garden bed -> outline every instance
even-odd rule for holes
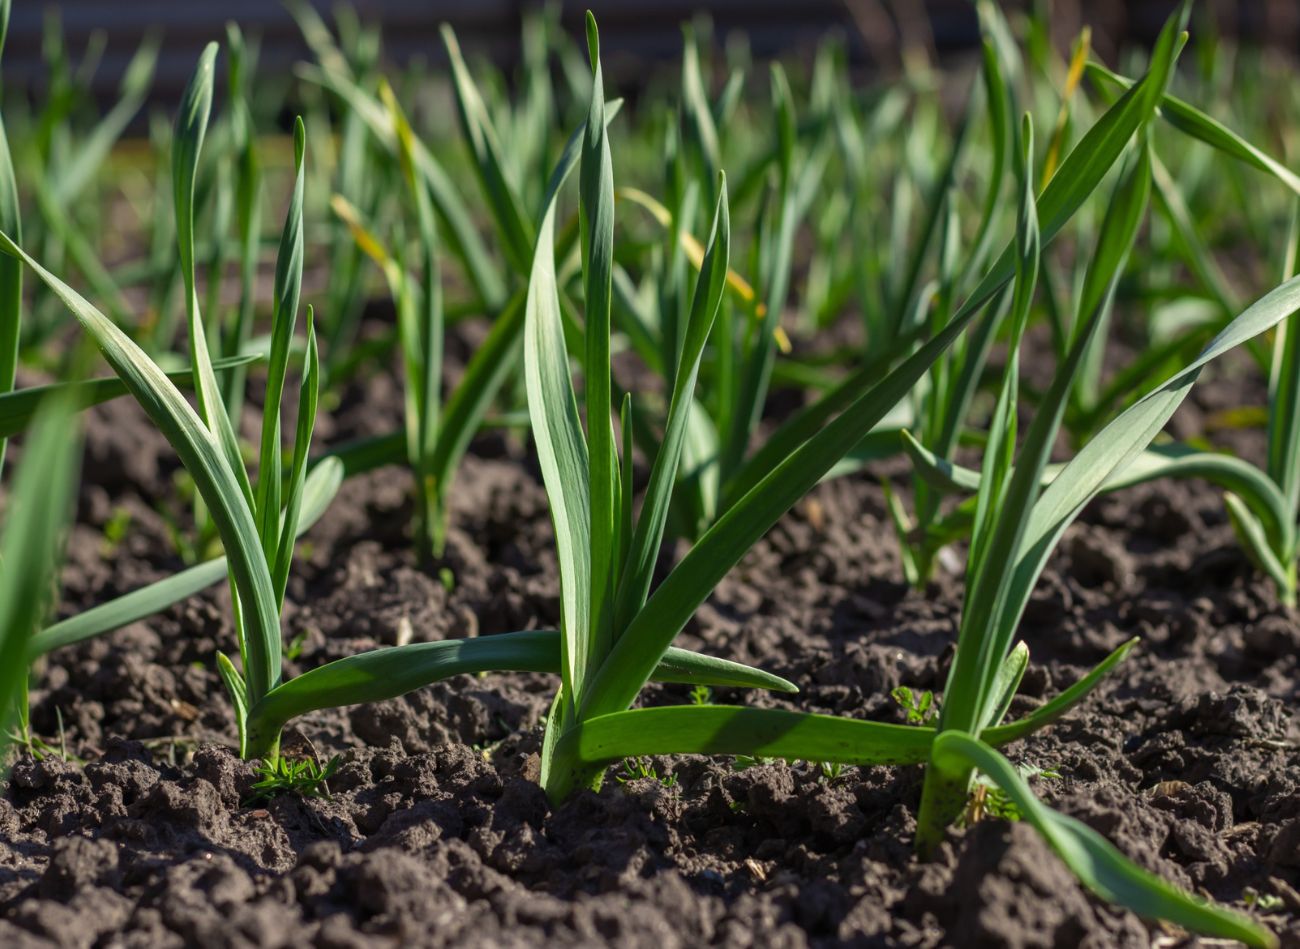
[[[389,702],[303,717],[288,740],[342,760],[326,800],[288,796],[248,805],[255,772],[233,752],[234,721],[211,656],[236,647],[222,588],[116,633],[51,655],[33,694],[33,726],[79,761],[20,759],[0,806],[0,942],[6,945],[673,945],[1142,946],[1183,941],[1090,896],[1027,825],[996,819],[953,832],[933,863],[912,857],[920,769],[846,768],[832,774],[815,764],[670,757],[646,763],[653,777],[614,767],[603,788],[553,809],[535,782],[542,722],[555,682],[542,674],[462,676]],[[1051,772],[1032,781],[1047,802],[1101,831],[1138,862],[1182,886],[1237,905],[1253,890],[1283,939],[1300,939],[1300,729],[1294,719],[1300,630],[1236,545],[1217,489],[1167,480],[1095,501],[1052,559],[1021,627],[1033,658],[1011,718],[1071,683],[1131,635],[1142,642],[1090,698],[1053,727],[1008,748],[1016,763]],[[875,477],[863,473],[821,485],[767,535],[688,626],[682,645],[761,666],[800,684],[800,696],[718,691],[709,698],[905,722],[891,689],[941,690],[955,639],[961,588],[944,573],[924,596],[908,591]],[[481,435],[458,477],[447,557],[430,568],[417,567],[409,541],[409,474],[392,468],[349,479],[324,520],[308,534],[289,591],[284,633],[303,638],[292,673],[371,647],[555,625],[558,593],[551,524],[534,460],[509,436]],[[176,569],[160,505],[175,498],[173,456],[132,402],[97,408],[65,581],[68,612],[102,601]],[[346,395],[320,436],[325,444],[394,425],[401,393],[382,375]],[[1203,384],[1183,411],[1187,425],[1232,399],[1240,377]],[[691,702],[689,688],[651,686],[642,704]],[[103,528],[125,511],[130,527],[110,551]]]

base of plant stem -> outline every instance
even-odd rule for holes
[[[958,819],[964,811],[968,802],[973,771],[970,767],[947,772],[941,769],[932,760],[926,770],[917,822],[915,846],[920,859],[930,859],[945,836],[948,826]]]
[[[415,492],[415,502],[416,512],[414,530],[415,544],[419,558],[426,565],[441,560],[445,552],[448,529],[448,510],[432,484],[423,484],[417,474],[417,484]]]
[[[279,758],[282,733],[282,727],[276,727],[272,736],[270,729],[251,728],[246,737],[242,757],[246,760],[260,759],[267,762],[273,762]]]
[[[541,778],[542,787],[553,807],[563,803],[576,792],[583,789],[598,791],[601,785],[604,771],[604,767],[582,762],[571,756],[561,756],[557,754],[553,757]]]
[[[1279,586],[1278,592],[1280,600],[1284,606],[1294,609],[1297,605],[1297,585],[1293,567],[1291,577],[1289,577],[1289,583],[1283,586]]]

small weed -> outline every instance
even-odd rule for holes
[[[284,654],[285,658],[290,661],[297,661],[302,655],[306,639],[308,634],[308,630],[304,629],[295,634],[286,646]]]
[[[909,686],[898,686],[890,692],[891,696],[905,712],[908,724],[927,725],[939,714],[934,699],[933,691],[914,692]]]
[[[1247,887],[1243,892],[1244,901],[1248,907],[1263,912],[1269,912],[1280,909],[1284,904],[1282,898],[1274,894],[1261,893],[1253,888]]]
[[[672,774],[661,777],[656,770],[652,759],[648,757],[628,757],[623,759],[621,770],[614,775],[619,784],[626,784],[632,781],[648,778],[656,781],[669,788],[677,786],[677,776]]]
[[[102,535],[102,548],[105,556],[110,556],[115,553],[127,534],[132,520],[130,510],[123,506],[117,506],[113,510],[103,528]]]
[[[968,826],[986,818],[1008,821],[1012,822],[1021,820],[1023,816],[1015,802],[999,787],[981,775],[977,779],[962,820]],[[1041,769],[1030,766],[1021,766],[1021,776],[1027,779],[1036,777],[1057,781],[1061,776],[1055,769]]]
[[[826,782],[832,782],[843,776],[845,765],[841,762],[817,762],[821,775],[821,779]]]
[[[327,780],[336,772],[342,758],[335,755],[323,768],[312,758],[294,760],[283,757],[267,762],[259,763],[254,770],[261,777],[252,787],[253,793],[244,806],[289,794],[305,798],[318,798],[328,796]]]

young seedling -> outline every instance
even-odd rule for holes
[[[60,550],[71,508],[80,456],[80,432],[67,399],[55,396],[41,408],[25,442],[22,462],[6,503],[6,516],[0,540],[0,753],[15,733],[28,748],[34,746],[28,723],[27,687],[30,664],[27,660],[28,643],[48,609],[61,560]]]
[[[335,755],[323,767],[313,758],[293,760],[283,757],[261,763],[255,770],[260,779],[251,786],[252,794],[244,803],[245,807],[280,796],[291,795],[306,798],[320,798],[328,795],[328,780],[337,771],[342,759]]]
[[[1244,550],[1274,584],[1282,601],[1294,607],[1300,542],[1296,519],[1300,516],[1300,333],[1289,316],[1273,336],[1269,365],[1268,454],[1263,468],[1237,457],[1169,441],[1147,449],[1107,480],[1100,490],[1113,491],[1166,478],[1202,478],[1223,489],[1226,511]],[[1216,148],[1218,152],[1261,170],[1300,196],[1300,178],[1256,147],[1184,101],[1166,95],[1161,98],[1161,114],[1179,130]],[[920,473],[940,493],[972,493],[979,489],[980,474],[963,468],[905,435],[905,445]],[[1151,351],[1155,359],[1142,355],[1116,377],[1075,432],[1086,432],[1101,410],[1123,400],[1116,386],[1131,385],[1146,374],[1158,374],[1158,366],[1188,342],[1181,336],[1169,345]],[[1283,250],[1282,279],[1295,277],[1297,254],[1300,249],[1300,218],[1294,213]],[[1133,83],[1091,63],[1088,71],[1103,81],[1126,89]],[[1059,464],[1044,467],[1044,483],[1062,471]],[[970,513],[971,499],[958,509]],[[1090,370],[1086,360],[1080,378]]]
[[[444,407],[442,399],[442,369],[445,325],[436,219],[428,188],[418,166],[417,139],[391,89],[386,84],[381,87],[381,99],[390,118],[402,181],[414,207],[419,251],[419,273],[413,276],[404,264],[402,248],[390,252],[380,237],[365,227],[355,208],[339,195],[333,201],[334,210],[351,228],[355,241],[380,267],[398,311],[397,339],[404,369],[405,397],[404,458],[416,481],[416,548],[426,561],[442,555],[446,533],[446,499],[456,468],[511,369],[516,367],[522,329],[522,292],[515,295],[499,315],[485,344],[477,349],[464,375]]]
[[[950,322],[892,371],[868,377],[856,374],[786,429],[804,436],[707,531],[648,598],[650,574],[680,456],[684,412],[725,271],[726,181],[720,181],[715,230],[696,293],[660,455],[656,457],[635,533],[631,529],[612,435],[598,434],[609,425],[607,284],[612,234],[612,171],[602,117],[603,91],[596,81],[583,149],[584,282],[587,289],[585,387],[590,441],[581,430],[569,369],[555,276],[553,250],[554,192],[542,221],[530,284],[525,352],[534,431],[556,529],[560,565],[565,658],[563,687],[552,709],[543,756],[543,783],[554,801],[600,780],[599,753],[584,743],[588,722],[606,715],[613,722],[632,703],[667,646],[726,573],[767,529],[868,433],[1014,276],[1019,263],[1014,247],[1008,248]],[[1162,55],[1142,88],[1113,106],[1067,159],[1038,204],[1044,232],[1053,236],[1103,179],[1137,131],[1148,122],[1173,61],[1177,31],[1171,26],[1162,37]],[[738,728],[726,736],[738,746],[770,737],[773,730]],[[913,749],[929,748],[924,730],[900,725],[897,735]],[[587,21],[593,71],[600,77],[594,21]],[[659,739],[687,741],[687,733],[666,725]],[[815,760],[840,760],[814,751],[787,755]],[[704,717],[721,714],[708,707],[693,709]],[[758,754],[751,748],[738,747],[734,753]],[[803,428],[816,417],[819,428]]]
[[[279,395],[283,390],[301,273],[301,190],[296,191],[283,234],[277,274],[270,368],[279,378],[265,407],[261,459],[256,484],[243,465],[211,371],[192,273],[192,201],[186,183],[191,181],[210,107],[215,44],[206,50],[184,98],[177,131],[177,209],[199,411],[194,410],[164,372],[111,320],[0,232],[0,248],[22,259],[65,304],[180,457],[216,523],[227,557],[188,572],[183,584],[196,585],[221,568],[229,572],[242,670],[221,654],[217,664],[234,702],[242,755],[270,762],[278,760],[281,729],[294,717],[321,709],[387,699],[456,674],[500,670],[557,672],[561,666],[560,635],[554,631],[524,631],[462,641],[426,642],[368,652],[331,662],[288,681],[283,680],[280,612],[295,538],[307,501],[306,455],[314,419],[318,366],[309,308],[306,365],[302,384],[292,462],[287,472],[280,468],[277,438],[268,437],[268,428],[278,431]],[[655,680],[690,684],[791,688],[784,680],[735,663],[672,649],[660,653],[652,673]],[[111,616],[99,615],[93,629],[154,606],[163,595],[155,585],[106,606]],[[322,505],[338,485],[342,463],[327,457],[312,471]],[[92,635],[75,617],[41,635],[43,649]],[[570,146],[556,172],[556,189],[578,162],[577,146]],[[306,135],[300,122],[295,137],[299,186]]]
[[[181,266],[184,279],[194,386],[198,404],[197,413],[138,345],[76,293],[26,255],[7,234],[2,239],[6,250],[26,260],[74,313],[126,386],[176,447],[196,483],[227,550],[243,673],[221,654],[217,662],[234,701],[242,739],[246,728],[248,700],[260,698],[280,681],[279,615],[303,501],[308,446],[315,416],[317,364],[309,311],[306,366],[300,394],[293,462],[288,473],[281,471],[279,424],[280,405],[297,307],[302,265],[301,205],[305,132],[300,122],[295,129],[297,184],[286,223],[277,267],[275,316],[257,488],[245,468],[207,350],[207,334],[201,318],[195,276],[193,207],[195,174],[210,112],[216,44],[209,45],[182,101],[174,138],[173,183]]]
[[[990,177],[982,203],[976,241],[969,255],[960,255],[961,234],[958,226],[956,176],[966,150],[979,96],[972,94],[946,161],[927,199],[930,211],[893,306],[901,321],[891,331],[894,339],[924,323],[931,333],[947,323],[959,294],[965,290],[982,263],[1002,207],[1003,174],[1013,151],[1013,97],[1006,83],[993,37],[999,15],[990,5],[980,4],[983,44],[982,92],[988,113],[992,150]],[[1001,320],[987,320],[946,353],[912,394],[915,431],[932,452],[945,459],[952,457],[984,372]],[[941,495],[920,475],[913,479],[914,508],[908,513],[887,482],[883,482],[889,511],[899,538],[905,577],[912,586],[922,590],[931,579],[939,553],[952,538],[940,510]],[[936,258],[937,279],[923,286],[920,282],[922,267],[933,246]],[[1002,311],[1012,302],[1006,290],[992,306]]]
[[[934,695],[932,691],[926,690],[918,693],[906,686],[898,686],[891,691],[891,696],[904,712],[908,723],[924,725],[929,724],[937,715],[938,711],[934,704]]]
[[[883,724],[770,709],[682,706],[624,711],[636,691],[623,686],[614,702],[591,705],[603,682],[599,673],[578,712],[550,750],[552,776],[561,761],[589,780],[594,765],[635,755],[693,752],[865,764],[925,763],[926,771],[917,834],[918,847],[927,854],[967,808],[976,771],[991,779],[1088,887],[1105,898],[1196,931],[1267,947],[1276,941],[1249,918],[1189,896],[1128,861],[1094,830],[1039,803],[1018,771],[995,748],[1045,727],[1087,694],[1134,645],[1127,643],[1071,688],[1018,722],[1002,723],[1028,662],[1028,649],[1014,635],[1034,585],[1061,533],[1110,475],[1130,463],[1158,433],[1210,360],[1278,324],[1300,301],[1300,278],[1280,286],[1247,309],[1185,370],[1148,393],[1089,442],[1046,489],[1040,489],[1041,473],[1061,422],[1069,392],[1145,210],[1150,189],[1150,154],[1145,134],[1183,43],[1186,6],[1162,30],[1146,77],[1104,115],[1062,163],[1038,201],[1034,199],[1028,133],[1019,152],[1020,210],[1016,241],[993,267],[992,276],[1012,270],[1012,357],[1001,389],[982,475],[968,567],[968,587],[956,652],[936,726]],[[1135,136],[1137,140],[1107,213],[1081,298],[1080,329],[1017,454],[1015,428],[1018,380],[1017,344],[1026,324],[1039,268],[1041,243],[1101,180]],[[659,588],[645,612],[667,593],[694,607],[675,578],[685,568],[704,569],[692,556],[729,525],[724,516]],[[637,629],[625,629],[601,674],[626,676]],[[989,277],[985,301],[1006,281]],[[970,302],[956,313],[947,329],[960,324]],[[808,451],[807,445],[784,463],[789,467]],[[656,615],[658,629],[680,628]],[[774,483],[775,472],[755,491]],[[569,789],[557,781],[549,791]],[[742,500],[731,516],[747,508]]]

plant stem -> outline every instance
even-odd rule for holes
[[[242,756],[245,760],[260,759],[267,762],[274,762],[280,757],[282,725],[264,722],[251,718],[246,724],[246,738]]]
[[[923,859],[930,859],[945,836],[946,828],[962,813],[968,799],[973,770],[967,766],[944,768],[932,757],[926,769],[918,818],[915,844],[918,855]]]
[[[541,783],[552,805],[557,806],[563,803],[577,791],[585,788],[598,791],[602,782],[604,768],[580,760],[572,749],[572,742],[566,740],[574,733],[570,732],[561,736],[541,777]]]

